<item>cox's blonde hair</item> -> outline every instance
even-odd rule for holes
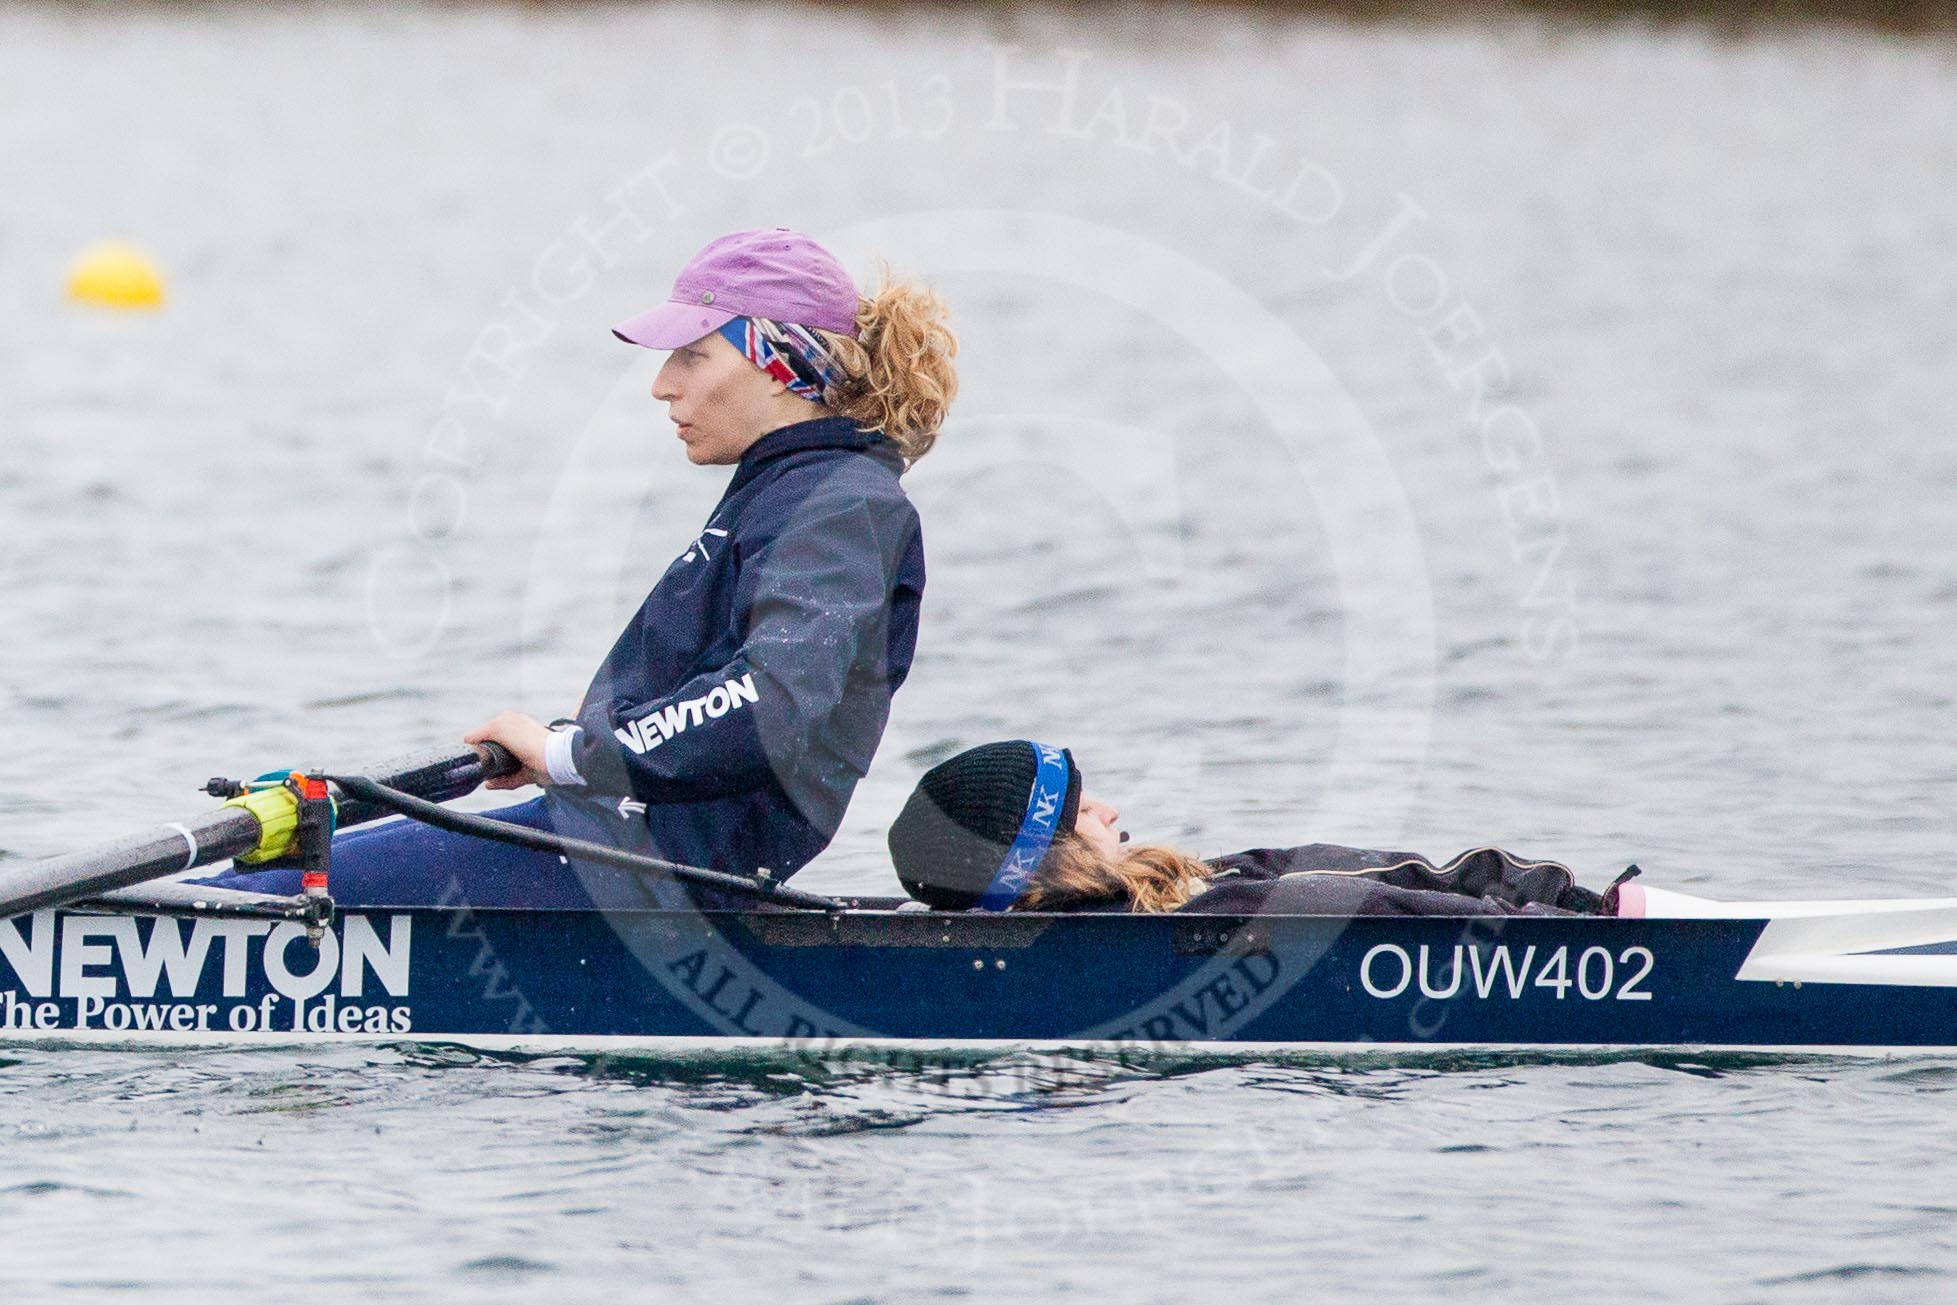
[[[1078,834],[1069,833],[1057,839],[1012,910],[1063,910],[1092,903],[1125,899],[1133,913],[1172,912],[1206,888],[1212,871],[1206,864],[1166,845],[1141,845],[1125,850],[1120,857],[1110,858]]]

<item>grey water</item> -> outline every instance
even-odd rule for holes
[[[932,573],[917,666],[842,835],[796,882],[832,892],[892,889],[880,835],[920,769],[966,744],[1025,734],[1067,744],[1130,829],[1209,853],[1322,839],[1447,853],[1490,842],[1568,861],[1592,884],[1637,861],[1653,882],[1727,898],[1949,893],[1957,563],[1951,352],[1957,309],[1957,46],[1848,29],[1496,21],[1381,25],[1174,6],[955,10],[676,6],[0,7],[0,703],[0,856],[38,857],[198,809],[206,776],[377,758],[456,736],[500,708],[563,713],[645,587],[699,529],[725,475],[689,467],[648,387],[655,359],[611,340],[607,325],[661,297],[686,254],[726,229],[790,224],[829,240],[867,283],[881,257],[946,294],[962,337],[963,391],[941,444],[911,475]],[[0,1283],[11,1301],[78,1293],[222,1303],[309,1294],[394,1300],[1436,1297],[1530,1300],[1944,1300],[1957,1280],[1957,1063],[1751,1058],[1347,1059],[1137,1066],[1015,1056],[922,1066],[797,1059],[520,1059],[407,1046],[256,1053],[8,1048],[0,1065]],[[170,278],[162,312],[115,316],[64,302],[68,260],[105,237],[145,246]]]

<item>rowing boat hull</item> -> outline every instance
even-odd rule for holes
[[[1705,1047],[1771,1050],[1957,1049],[1957,903],[1841,904],[1835,913],[1656,919],[951,915],[875,909],[844,912],[528,911],[451,906],[347,911],[314,948],[301,923],[48,910],[0,924],[0,1037],[10,1042],[282,1043],[313,1040],[430,1041],[537,1050],[880,1044],[1043,1046],[1105,1044],[1138,1050]]]

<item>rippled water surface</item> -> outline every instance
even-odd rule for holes
[[[1504,1299],[1564,1299],[1578,1275],[1620,1299],[1939,1299],[1953,1258],[1949,1219],[1957,1191],[1932,1141],[1957,1081],[1950,1063],[1437,1060],[1411,1065],[1188,1065],[1171,1072],[1030,1057],[902,1068],[805,1062],[505,1062],[427,1050],[289,1054],[46,1053],[7,1064],[5,1078],[10,1289],[129,1287],[163,1299],[247,1299],[356,1290],[390,1299],[915,1299],[928,1297],[1184,1299],[1214,1290],[1255,1299],[1468,1294]]]
[[[723,479],[687,466],[646,389],[656,360],[610,340],[607,324],[663,295],[676,264],[714,233],[781,222],[822,234],[869,280],[878,254],[943,290],[962,330],[964,391],[940,448],[911,475],[932,570],[917,668],[841,837],[797,882],[829,891],[887,888],[880,834],[920,768],[970,742],[1029,733],[1068,743],[1129,827],[1211,852],[1321,838],[1448,852],[1486,841],[1713,894],[1827,896],[1947,892],[1957,605],[1957,444],[1948,439],[1957,270],[1957,54],[1948,42],[1812,29],[1734,38],[1650,26],[1373,27],[1170,9],[893,13],[674,7],[0,8],[0,574],[5,575],[0,855],[28,858],[194,809],[207,774],[378,757],[454,736],[502,706],[563,713],[650,579],[694,536]],[[21,1048],[0,1065],[0,1284],[21,1300],[70,1284],[210,1303],[310,1293],[396,1299],[728,1299],[1473,1297],[1564,1300],[1573,1281],[1613,1299],[1945,1299],[1957,1270],[1949,1063],[1636,1060],[1116,1066],[1010,1057],[944,1066],[486,1059],[439,1049],[174,1054]],[[108,235],[145,244],[171,274],[171,304],[153,317],[85,314],[60,299],[67,259]]]

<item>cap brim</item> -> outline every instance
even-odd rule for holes
[[[618,338],[632,344],[654,349],[671,350],[700,340],[735,318],[739,314],[695,304],[668,302],[616,325],[613,329]]]

